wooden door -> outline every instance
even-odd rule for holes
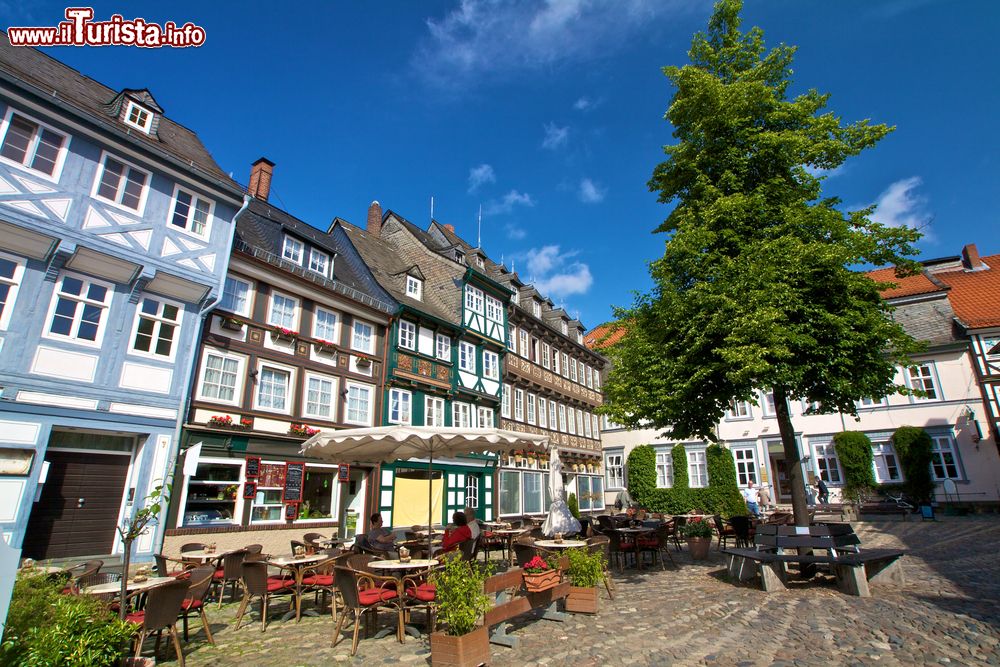
[[[23,556],[39,559],[108,554],[112,551],[116,527],[131,456],[93,453],[50,451],[45,455],[50,469],[39,500],[33,507],[23,545]]]

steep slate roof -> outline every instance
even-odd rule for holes
[[[151,149],[164,152],[222,182],[226,186],[243,190],[217,164],[194,132],[164,116],[160,116],[158,127],[153,135],[123,126],[109,106],[121,92],[113,90],[34,48],[11,46],[6,32],[0,30],[0,75],[5,74],[40,89],[37,93],[51,103],[67,105],[108,129],[135,141]],[[128,89],[132,94],[142,89]]]
[[[959,270],[938,273],[934,275],[950,287],[949,299],[957,317],[965,327],[972,329],[1000,326],[1000,254],[980,258],[988,268],[972,271]]]

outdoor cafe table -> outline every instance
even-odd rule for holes
[[[202,549],[180,553],[180,560],[195,560],[201,562],[220,559],[233,552],[240,549],[218,549],[211,551],[207,551]]]
[[[396,559],[378,560],[369,562],[368,567],[374,570],[385,570],[388,574],[396,579],[397,592],[401,596],[400,603],[402,603],[402,597],[405,593],[402,580],[405,573],[411,571],[425,569],[438,565],[438,561],[429,559],[414,559],[404,562]],[[418,629],[409,625],[404,625],[404,632],[418,638],[420,634]],[[386,636],[391,632],[393,628],[384,628],[375,635],[377,639]]]
[[[139,582],[132,580],[126,581],[127,592],[144,591],[168,582],[177,580],[173,577],[149,577],[143,581]],[[91,586],[84,589],[83,593],[90,595],[112,594],[119,593],[121,589],[121,581],[117,582],[112,582]]]
[[[656,531],[656,528],[644,527],[638,527],[630,528],[618,528],[614,531],[621,534],[624,539],[633,542],[636,548],[635,556],[636,566],[641,568],[641,559],[638,550],[638,543],[637,539],[639,535],[644,534],[652,533]]]
[[[529,532],[531,528],[511,528],[507,529],[495,530],[491,531],[493,535],[497,535],[506,538],[506,545],[505,547],[508,559],[513,563],[513,551],[511,545],[515,536]]]
[[[271,565],[293,570],[295,575],[294,596],[294,607],[284,614],[281,620],[286,620],[294,616],[297,623],[303,614],[309,616],[320,616],[315,610],[308,610],[301,612],[302,583],[304,571],[311,565],[328,558],[327,554],[311,554],[298,556],[285,556],[271,559],[266,562]]]
[[[587,545],[586,541],[572,540],[565,540],[558,542],[554,540],[535,540],[534,545],[542,548],[551,549],[562,549],[586,547]]]

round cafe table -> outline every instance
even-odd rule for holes
[[[513,560],[512,540],[518,535],[524,534],[530,531],[530,528],[507,528],[509,529],[492,530],[493,535],[501,536],[506,538],[506,546],[507,558],[512,564]]]
[[[207,551],[202,549],[180,553],[179,560],[189,560],[202,562],[220,559],[231,553],[239,549],[218,549],[211,551]]]
[[[175,577],[164,577],[152,576],[140,582],[129,580],[126,584],[127,592],[144,591],[168,582],[176,581]],[[121,587],[121,582],[110,582],[85,588],[82,592],[89,595],[95,595],[120,593]]]
[[[551,549],[562,549],[586,547],[587,545],[586,541],[572,540],[563,540],[561,543],[554,540],[535,540],[534,545],[542,548]]]
[[[270,565],[292,570],[295,578],[293,607],[282,616],[281,620],[284,621],[294,617],[298,623],[302,615],[311,616],[319,616],[318,612],[312,609],[301,611],[302,583],[304,572],[311,565],[331,557],[325,554],[303,554],[278,557],[266,561]]]
[[[368,562],[367,566],[374,570],[385,570],[387,575],[395,578],[397,589],[400,595],[405,595],[402,579],[406,572],[433,567],[439,564],[437,560],[425,559],[411,559],[405,562],[395,559]],[[419,639],[420,633],[416,627],[404,624],[404,632]],[[383,638],[393,631],[391,627],[380,630],[374,637]]]

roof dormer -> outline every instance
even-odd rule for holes
[[[116,109],[118,119],[126,126],[139,130],[148,135],[155,135],[163,110],[157,103],[151,94],[147,89],[124,89],[111,105]]]

